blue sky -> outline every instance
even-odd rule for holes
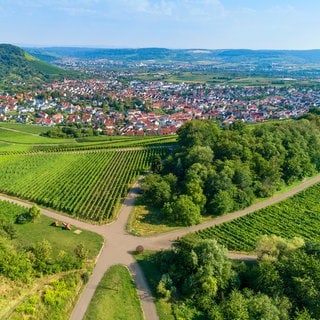
[[[0,0],[0,43],[10,43],[18,45],[51,46],[75,46],[133,48],[142,47],[197,48],[219,49],[226,48],[271,49],[320,49],[320,25],[318,21],[320,10],[320,0],[170,0]]]

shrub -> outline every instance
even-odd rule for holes
[[[138,245],[136,248],[136,252],[139,254],[142,254],[144,251],[144,247],[142,245]]]

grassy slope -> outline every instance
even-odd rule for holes
[[[101,281],[85,315],[84,320],[102,320],[106,319],[111,320],[142,320],[144,319],[139,299],[138,298],[135,286],[126,267],[119,265],[115,265],[110,268]]]
[[[74,304],[83,284],[81,274],[87,270],[72,271],[36,278],[30,283],[25,284],[10,280],[0,275],[0,319],[32,319],[36,320],[49,319],[59,319],[63,320],[68,318],[72,310]],[[51,244],[53,255],[55,255],[62,250],[68,254],[72,253],[77,244],[82,243],[87,248],[89,261],[94,260],[99,253],[103,240],[101,236],[87,231],[83,231],[79,234],[74,233],[75,229],[71,231],[66,231],[61,228],[55,228],[50,225],[52,220],[42,215],[36,222],[22,225],[14,225],[17,232],[17,238],[15,241],[26,245],[46,239]],[[26,208],[4,201],[0,201],[0,218],[5,221],[13,223],[17,215],[26,212]],[[60,290],[59,287],[64,288],[64,298],[59,302],[55,302],[60,305],[58,311],[55,307],[55,303],[51,304],[43,300],[44,297],[55,290]],[[88,271],[91,269],[92,261],[86,267]],[[59,295],[57,292],[54,296],[59,299]]]

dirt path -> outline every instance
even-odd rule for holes
[[[243,210],[232,213],[209,221],[202,224],[148,238],[138,237],[129,234],[125,231],[128,218],[138,192],[137,184],[132,188],[120,209],[118,219],[111,224],[99,226],[79,221],[67,216],[63,216],[47,209],[42,209],[43,214],[55,219],[69,223],[77,227],[98,233],[104,237],[105,241],[104,245],[98,258],[94,270],[75,307],[71,316],[71,320],[82,320],[96,289],[102,277],[111,265],[120,264],[126,265],[129,269],[135,281],[145,317],[148,320],[157,320],[158,318],[152,295],[140,268],[131,255],[138,245],[143,245],[145,249],[158,250],[170,247],[173,241],[189,233],[232,220],[281,201],[317,183],[320,183],[320,175],[303,182],[289,191],[253,205]],[[8,200],[18,204],[31,207],[31,204],[17,199],[13,199],[4,195],[0,195],[0,200]],[[254,256],[231,254],[229,258],[251,260],[256,258]]]

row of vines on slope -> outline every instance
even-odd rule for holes
[[[197,232],[198,236],[204,239],[216,238],[222,244],[226,246],[229,250],[246,251],[253,251],[255,247],[258,238],[265,234],[268,235],[274,234],[285,238],[300,237],[307,241],[311,241],[320,242],[320,212],[319,201],[320,185],[318,184],[302,192],[297,195],[282,202],[237,219],[227,223],[206,229]]]
[[[117,206],[126,193],[132,181],[150,167],[151,160],[155,154],[165,155],[167,150],[163,148],[148,148],[117,151],[75,153],[35,153],[15,155],[1,155],[0,160],[0,191],[9,194],[33,201],[38,203],[70,214],[81,218],[99,222],[107,221],[112,218]]]

